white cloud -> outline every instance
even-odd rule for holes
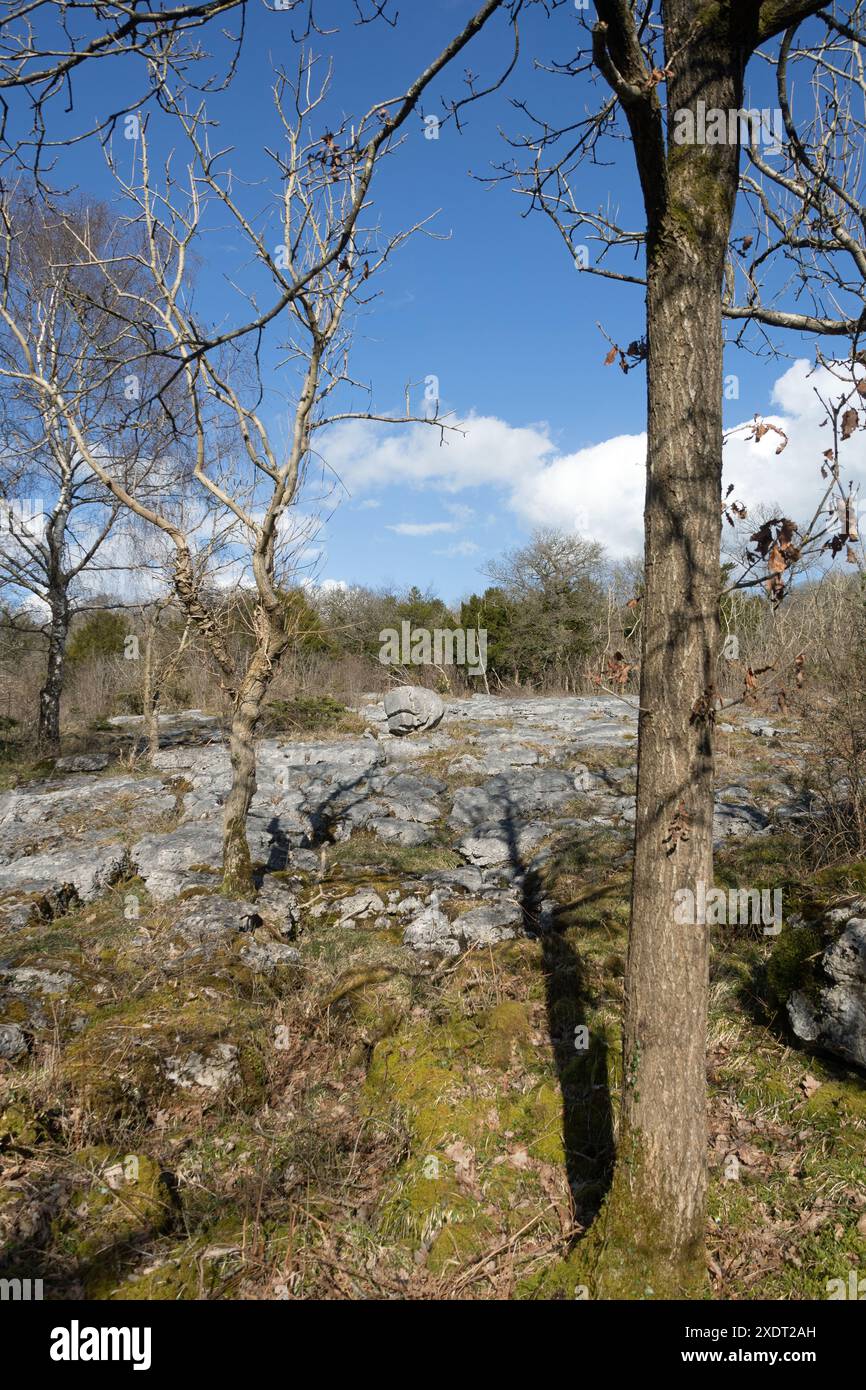
[[[526,471],[511,484],[510,508],[532,526],[552,525],[561,530],[598,539],[615,558],[641,551],[643,534],[642,521],[645,487],[646,435],[618,435],[602,443],[555,458],[533,473]]]
[[[464,524],[474,517],[475,513],[473,508],[459,503],[445,503],[445,510],[454,517],[457,522]]]
[[[456,522],[402,523],[388,528],[400,534],[419,536],[464,529],[470,511],[444,499],[469,488],[482,487],[499,494],[502,502],[528,526],[550,525],[600,540],[614,559],[642,550],[646,434],[621,434],[569,453],[561,453],[546,424],[516,428],[495,417],[471,415],[463,423],[464,434],[449,434],[440,446],[438,433],[419,425],[385,436],[367,422],[352,422],[329,433],[324,455],[355,494],[398,486],[438,492],[440,502],[454,514]],[[825,399],[838,396],[844,387],[825,370],[813,373],[805,359],[796,361],[776,382],[767,408],[778,407],[779,414],[764,416],[787,432],[790,444],[777,456],[778,435],[768,434],[760,442],[747,441],[743,432],[730,438],[725,448],[724,476],[753,513],[759,506],[776,505],[802,524],[810,520],[821,494],[820,464],[830,431],[820,425],[825,413],[814,392],[816,386]],[[842,446],[843,478],[866,478],[866,455],[860,434]]]
[[[451,522],[433,522],[429,523],[400,523],[386,526],[386,528],[398,534],[408,536],[424,536],[433,534],[453,532],[459,529],[457,523]]]
[[[821,425],[826,413],[815,393],[815,388],[825,400],[837,399],[844,392],[844,384],[824,368],[813,372],[808,360],[797,360],[776,382],[770,400],[782,409],[776,414],[767,413],[762,418],[784,429],[789,442],[781,454],[775,454],[780,438],[771,431],[758,442],[747,440],[743,433],[730,437],[725,450],[724,474],[725,484],[734,483],[732,497],[745,502],[751,514],[761,507],[773,506],[803,525],[811,520],[826,486],[820,474],[823,453],[833,443],[830,427]],[[841,478],[846,488],[850,479],[856,484],[866,480],[866,451],[863,447],[863,434],[855,435],[840,445]]]
[[[434,555],[448,558],[467,557],[479,553],[480,549],[479,545],[474,542],[466,539],[465,541],[457,542],[443,549],[434,550]]]
[[[450,493],[485,484],[499,485],[504,478],[516,477],[529,461],[532,466],[556,449],[545,428],[514,428],[494,417],[470,416],[462,425],[467,433],[447,432],[441,445],[439,431],[422,425],[406,426],[390,435],[371,422],[355,421],[343,423],[328,431],[320,446],[327,461],[352,493],[357,493],[378,487],[398,485],[437,486]]]
[[[561,454],[546,425],[515,427],[494,417],[470,416],[463,424],[465,433],[449,435],[441,446],[437,434],[419,425],[385,437],[365,422],[354,422],[330,433],[323,452],[352,492],[406,485],[447,494],[482,486],[503,493],[506,504],[529,525],[552,524],[603,539],[613,554],[629,554],[640,548],[644,484],[645,435],[624,435],[568,455]],[[455,522],[405,523],[389,528],[401,534],[422,535],[458,531],[468,523],[474,512],[463,504],[444,501]]]

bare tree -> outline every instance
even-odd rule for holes
[[[140,634],[134,634],[134,658],[141,662],[141,710],[148,761],[152,762],[160,746],[159,721],[164,698],[182,667],[194,658],[208,660],[207,652],[202,650],[190,614],[180,609],[174,587],[174,546],[162,531],[145,523],[138,515],[123,509],[131,524],[125,563],[128,567],[129,603],[137,615]],[[232,609],[231,579],[236,570],[239,523],[233,513],[226,516],[201,501],[198,487],[182,477],[174,487],[173,520],[187,537],[195,567],[196,585],[218,593],[223,585],[227,586],[226,611]],[[214,441],[217,448],[225,441]]]
[[[740,187],[755,230],[731,242],[722,308],[727,318],[743,321],[744,330],[757,325],[766,351],[776,353],[778,340],[767,335],[765,328],[793,329],[811,335],[850,339],[856,357],[866,325],[866,308],[862,307],[866,282],[866,186],[864,156],[866,125],[866,75],[863,56],[866,10],[862,0],[852,0],[849,5],[821,12],[821,28],[802,38],[796,24],[787,28],[777,49],[764,50],[760,56],[775,84],[782,137],[770,150],[755,138],[748,140]],[[796,117],[793,98],[794,78],[799,74],[808,98],[801,97]]]
[[[47,611],[47,669],[39,700],[38,737],[42,749],[55,752],[59,745],[65,650],[73,615],[122,563],[107,543],[118,536],[119,503],[93,474],[51,395],[34,381],[34,372],[51,385],[51,390],[80,401],[80,424],[95,451],[111,449],[117,467],[143,471],[156,443],[153,431],[126,429],[129,407],[122,382],[103,365],[118,348],[119,336],[115,313],[121,301],[95,297],[93,271],[81,263],[76,250],[83,237],[99,257],[115,250],[105,208],[95,205],[87,212],[77,208],[55,215],[37,201],[14,189],[0,204],[0,400],[6,441],[0,464],[0,495],[4,524],[0,553],[0,578],[10,592]],[[118,295],[129,287],[120,280]]]
[[[161,180],[152,171],[147,134],[142,130],[132,177],[113,164],[139,249],[125,257],[120,281],[116,259],[103,257],[87,238],[79,238],[80,261],[103,277],[111,300],[122,295],[126,353],[107,369],[114,380],[162,362],[163,384],[136,405],[135,420],[181,418],[195,454],[183,485],[197,485],[205,504],[238,524],[237,582],[255,593],[254,642],[239,665],[227,639],[224,606],[210,602],[207,580],[174,505],[160,496],[154,464],[147,473],[125,473],[88,437],[80,394],[66,392],[31,358],[25,378],[66,426],[83,460],[119,503],[163,534],[173,547],[173,591],[216,667],[231,703],[229,748],[233,777],[225,807],[224,890],[247,893],[254,887],[246,825],[255,789],[255,734],[264,698],[292,638],[291,606],[285,599],[296,569],[292,518],[322,430],[347,419],[421,422],[442,432],[450,426],[438,417],[412,416],[408,398],[404,414],[377,411],[348,373],[352,317],[370,301],[372,280],[417,226],[386,236],[368,220],[371,177],[428,84],[498,7],[490,0],[401,97],[372,107],[360,120],[320,134],[313,128],[331,82],[310,56],[302,56],[292,79],[278,73],[274,91],[283,154],[275,154],[277,220],[250,211],[240,182],[210,143],[210,125],[203,105],[191,111],[179,100],[163,95],[187,141],[190,159],[183,188],[169,163]],[[206,338],[198,328],[188,270],[204,233],[205,211],[214,204],[227,214],[277,289],[275,302],[263,312],[254,299],[245,325]],[[274,394],[262,371],[263,352],[245,352],[241,340],[271,325],[280,330],[286,372],[294,378],[284,441],[270,415]],[[214,462],[227,433],[233,442],[224,466]]]
[[[172,594],[167,594],[149,604],[142,605],[141,616],[143,632],[142,714],[149,761],[153,761],[159,749],[159,717],[163,694],[176,674],[189,651],[193,631],[191,619],[187,616],[185,622],[179,624],[180,630],[170,637],[168,643],[160,644],[160,637],[165,633],[166,621],[172,617]]]

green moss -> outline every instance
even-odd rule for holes
[[[111,1301],[168,1301],[193,1300],[199,1296],[201,1284],[201,1270],[195,1259],[188,1255],[181,1258],[167,1260],[144,1273],[131,1275],[104,1293],[104,1297]]]
[[[705,32],[711,31],[721,24],[722,20],[729,18],[728,7],[717,0],[710,0],[710,2],[701,6],[698,10],[693,21],[696,29]]]
[[[19,1103],[11,1103],[0,1115],[0,1152],[6,1149],[27,1150],[33,1148],[48,1137],[48,1132],[42,1120],[30,1111],[28,1107]]]
[[[89,1175],[84,1184],[73,1191],[63,1213],[52,1224],[57,1251],[74,1261],[88,1297],[103,1297],[116,1281],[125,1261],[138,1243],[149,1239],[168,1228],[174,1216],[173,1198],[165,1176],[156,1162],[145,1154],[123,1154],[106,1146],[93,1146],[74,1154],[73,1163]]]
[[[237,1266],[249,1238],[242,1219],[234,1211],[220,1220],[205,1222],[183,1242],[166,1248],[163,1240],[158,1254],[149,1257],[145,1268],[132,1270],[109,1287],[107,1280],[102,1297],[115,1301],[185,1300],[204,1299],[225,1294],[226,1276]],[[260,1220],[258,1232],[262,1255],[271,1254],[278,1259],[285,1256],[285,1240],[274,1238],[274,1231],[285,1231],[269,1222]]]
[[[196,976],[196,992],[190,994],[167,983],[149,993],[86,1011],[84,1026],[70,1040],[59,1064],[62,1080],[87,1107],[96,1136],[110,1139],[114,1125],[137,1125],[157,1109],[177,1103],[179,1094],[165,1075],[165,1058],[193,1051],[206,1055],[212,1043],[230,1041],[238,1047],[239,1082],[233,1089],[233,1102],[247,1108],[258,1108],[263,1101],[267,1083],[267,1066],[259,1030],[263,1005],[253,997],[260,986],[244,967],[220,969],[212,960],[208,968],[213,973]]]
[[[589,1298],[640,1301],[655,1299],[675,1300],[708,1296],[702,1231],[688,1247],[674,1252],[670,1247],[665,1216],[643,1178],[643,1167],[635,1145],[624,1155],[621,1151],[611,1187],[600,1210],[587,1235],[575,1246],[562,1269],[553,1268],[536,1284],[534,1297],[562,1296],[563,1289],[586,1288]]]
[[[473,1203],[455,1181],[453,1164],[436,1153],[418,1157],[405,1164],[391,1185],[391,1190],[380,1207],[377,1226],[382,1236],[408,1240],[415,1244],[429,1244],[445,1224],[470,1218],[474,1210]]]
[[[589,1298],[584,1261],[579,1245],[565,1257],[539,1270],[518,1284],[516,1297],[525,1300],[563,1301]]]
[[[380,1231],[423,1244],[429,1249],[427,1268],[433,1274],[445,1274],[476,1256],[509,1225],[522,1226],[535,1205],[543,1209],[549,1201],[538,1181],[537,1164],[563,1166],[562,1097],[551,1072],[550,1056],[532,1045],[534,1003],[507,999],[469,1019],[458,1013],[459,996],[454,1002],[455,1011],[431,1027],[430,1020],[409,1025],[374,1047],[366,1084],[367,1109],[374,1121],[386,1122],[396,1116],[408,1135],[410,1154],[394,1176],[380,1210]],[[468,1181],[458,1173],[451,1145],[458,1142],[472,1170]],[[524,1162],[509,1162],[515,1151],[524,1151]],[[503,1072],[513,1079],[503,1084]]]
[[[563,1112],[562,1099],[558,1086],[549,1082],[544,1082],[527,1098],[526,1117],[528,1121],[528,1149],[531,1156],[545,1163],[560,1165],[565,1163],[565,1151],[563,1137]]]
[[[830,866],[817,872],[815,876],[816,883],[825,889],[835,892],[852,892],[859,893],[866,892],[866,860],[861,859]]]
[[[799,990],[809,994],[816,989],[815,964],[821,953],[822,945],[820,934],[815,928],[806,926],[784,928],[776,941],[766,968],[767,987],[772,1001],[778,1009],[783,1010],[792,991]]]
[[[529,1044],[532,1027],[529,1007],[524,1003],[509,1000],[501,1003],[477,1018],[476,1023],[482,1034],[484,1059],[494,1066],[506,1069],[511,1060],[514,1047]]]
[[[750,837],[733,837],[719,850],[714,859],[714,876],[718,886],[739,888],[743,883],[760,882],[762,887],[790,887],[792,883],[792,864],[796,856],[797,841],[791,834],[781,833]]]
[[[402,975],[393,975],[384,980],[372,981],[354,990],[348,995],[348,1008],[364,1043],[370,1045],[395,1033],[408,1013],[412,1002],[412,982]]]
[[[443,1226],[430,1246],[427,1261],[428,1272],[435,1276],[471,1263],[483,1255],[490,1246],[496,1230],[489,1218],[477,1213],[471,1219]]]
[[[177,994],[166,988],[144,997],[93,1009],[80,1033],[71,1039],[61,1059],[61,1076],[101,1120],[117,1120],[139,1116],[145,1097],[161,1090],[163,1084],[153,1037],[153,1023],[161,1009],[177,1011]]]
[[[529,1143],[537,1143],[554,1162],[561,1158],[561,1105],[556,1087],[540,1078],[518,1090],[501,1092],[487,1084],[479,1086],[479,1077],[509,1069],[514,1063],[524,1068],[538,1064],[530,1041],[531,1021],[529,1005],[507,1000],[473,1019],[452,1016],[436,1028],[416,1026],[378,1043],[373,1051],[366,1082],[367,1105],[375,1112],[397,1105],[416,1145],[437,1148],[455,1136],[484,1148],[497,1141],[490,1128],[490,1111],[497,1111],[501,1127]]]
[[[23,1024],[28,1022],[30,1017],[30,1010],[25,999],[8,998],[3,1000],[1,1022],[7,1024],[14,1023]]]
[[[805,1107],[805,1114],[811,1118],[832,1119],[838,1121],[866,1121],[866,1083],[852,1080],[847,1082],[828,1082],[824,1084],[809,1097]]]
[[[358,831],[347,840],[327,848],[327,863],[332,873],[338,869],[351,869],[363,866],[373,868],[378,875],[393,875],[399,877],[461,867],[464,862],[457,853],[445,845],[429,844],[413,847],[380,840],[370,832]]]
[[[438,1276],[471,1261],[499,1239],[500,1233],[490,1203],[490,1185],[485,1182],[483,1198],[477,1190],[473,1195],[458,1182],[454,1163],[442,1154],[429,1153],[410,1160],[392,1182],[390,1193],[380,1210],[377,1228],[381,1238],[396,1238],[428,1250],[426,1266],[429,1273]],[[509,1178],[508,1191],[513,1194],[525,1176],[510,1168],[505,1175],[502,1164],[496,1172]],[[524,1222],[525,1214],[515,1213]],[[502,1194],[502,1183],[496,1188]]]
[[[683,203],[671,200],[667,210],[667,215],[675,230],[691,244],[696,245],[699,240],[699,233],[693,216],[688,208]]]
[[[401,1108],[417,1143],[435,1145],[454,1135],[466,1136],[468,1126],[472,1134],[481,1122],[479,1117],[472,1125],[465,1107],[451,1097],[456,1076],[448,1066],[448,1055],[466,1044],[477,1045],[478,1037],[471,1028],[461,1029],[457,1026],[444,1038],[438,1036],[436,1051],[422,1038],[388,1038],[374,1048],[366,1084],[367,1095],[377,1109],[395,1103]]]
[[[265,1099],[268,1080],[267,1062],[261,1041],[254,1035],[245,1035],[238,1046],[238,1068],[243,1088],[243,1107],[250,1110],[256,1110]]]

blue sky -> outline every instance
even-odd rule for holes
[[[511,98],[527,99],[534,109],[561,123],[577,119],[602,91],[587,78],[567,79],[533,71],[532,59],[562,61],[587,43],[577,10],[565,5],[548,18],[534,6],[522,22],[522,59],[504,90],[468,108],[462,135],[449,123],[435,140],[426,139],[420,115],[373,187],[377,213],[389,232],[441,209],[433,228],[443,241],[418,236],[399,252],[379,284],[381,295],[360,323],[352,360],[353,375],[373,382],[379,409],[400,410],[405,384],[436,376],[442,402],[467,424],[467,436],[440,447],[430,431],[367,427],[338,431],[325,452],[348,489],[317,537],[319,579],[348,582],[432,585],[450,601],[483,585],[484,560],[525,540],[535,523],[589,531],[621,556],[639,548],[645,379],[642,367],[626,375],[603,364],[607,346],[596,321],[623,344],[643,333],[642,291],[577,272],[550,222],[540,216],[522,217],[523,201],[507,184],[492,189],[478,180],[509,155],[501,131],[519,135],[529,124]],[[309,41],[315,50],[333,56],[333,111],[357,112],[400,92],[477,7],[463,0],[405,4],[395,29],[380,23]],[[799,422],[798,445],[780,467],[766,446],[737,445],[735,481],[751,502],[806,498],[817,426],[806,368],[762,360],[730,347],[725,368],[739,377],[739,398],[726,406],[729,426],[760,412]],[[215,144],[232,146],[231,166],[251,182],[268,178],[263,146],[276,140],[270,92],[270,60],[291,60],[290,28],[298,17],[252,4],[241,64],[229,92],[208,100],[208,111],[221,125]],[[610,200],[627,226],[643,225],[630,147],[616,142],[607,146],[611,163],[581,173],[581,201],[590,209]],[[485,86],[507,64],[512,46],[506,24],[499,17],[448,71],[423,111],[441,114],[440,97],[461,95],[467,65]],[[199,280],[199,308],[219,319],[232,299],[226,278],[238,275],[237,242],[214,235]],[[100,115],[129,94],[130,70],[115,64],[97,69],[76,90],[77,118]],[[94,196],[109,197],[113,187],[97,147],[79,144],[62,167],[67,179]],[[781,344],[791,358],[811,358],[813,344],[793,336]],[[768,104],[769,92],[756,69],[748,96],[751,104]],[[155,117],[153,140],[169,140],[168,126]],[[325,18],[350,9],[333,3]],[[417,386],[412,400],[420,407],[423,387]]]

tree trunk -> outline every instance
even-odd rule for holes
[[[675,890],[712,884],[713,763],[712,731],[718,624],[721,445],[721,300],[712,266],[694,262],[673,293],[667,266],[650,276],[648,303],[650,319],[648,472],[646,506],[646,578],[642,648],[635,855],[624,1017],[623,1095],[618,1166],[611,1201],[629,1211],[624,1239],[630,1268],[654,1293],[685,1294],[702,1278],[707,1170],[706,1098],[707,930],[704,924],[680,925],[674,922]]]
[[[617,1161],[613,1183],[599,1222],[594,1294],[612,1298],[687,1297],[699,1293],[706,1276],[704,1252],[707,1176],[706,1063],[708,936],[706,925],[675,923],[676,890],[713,884],[713,727],[719,622],[722,435],[722,279],[737,182],[737,146],[671,145],[666,154],[670,186],[660,217],[650,217],[647,252],[648,448],[645,529],[646,536],[635,846],[631,924],[625,982],[622,1100]],[[741,106],[741,55],[726,38],[702,42],[699,63],[680,64],[668,87],[669,111],[695,106],[698,97],[723,111]]]
[[[223,892],[232,896],[249,894],[255,887],[246,830],[247,817],[256,789],[256,769],[255,734],[264,697],[272,681],[276,665],[288,643],[288,638],[275,623],[264,645],[255,652],[245,674],[236,698],[229,738],[232,784],[225,804],[223,859]]]
[[[244,698],[233,715],[229,738],[232,784],[225,804],[223,859],[223,891],[230,895],[244,895],[250,893],[254,887],[251,858],[246,833],[246,822],[251,803],[257,789],[254,735],[261,707],[254,699]]]
[[[159,714],[160,692],[157,668],[156,645],[156,621],[145,618],[144,651],[144,665],[142,679],[142,707],[144,732],[147,741],[148,759],[152,764],[159,749]]]
[[[65,654],[70,622],[69,605],[65,592],[58,592],[50,595],[51,617],[49,633],[46,676],[39,698],[38,742],[40,750],[46,753],[58,753],[60,746],[60,712],[64,678]]]

